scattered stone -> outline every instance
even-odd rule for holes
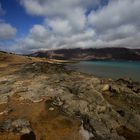
[[[106,111],[106,106],[97,106],[96,110],[98,114],[103,113],[107,112]]]
[[[19,101],[21,101],[25,100],[23,97],[19,97]]]
[[[39,103],[43,101],[43,99],[32,99],[32,102],[35,103]]]
[[[83,122],[82,120],[82,123],[80,127],[80,131],[79,131],[81,134],[85,139],[86,140],[91,140],[95,138],[95,137],[92,132],[88,131],[89,130],[84,129]]]
[[[61,99],[58,97],[56,97],[53,101],[53,105],[60,106],[64,105],[63,104],[63,100],[62,102]]]
[[[8,93],[12,91],[12,87],[11,86],[1,85],[0,86],[0,95],[3,94],[4,94]]]
[[[121,91],[120,92],[120,87],[116,85],[111,85],[110,91],[113,93],[120,93]]]
[[[2,95],[4,94],[0,95],[0,104],[6,104],[8,102],[9,96],[6,94]]]
[[[120,84],[124,84],[127,85],[132,83],[133,82],[129,79],[125,79],[121,78],[115,81]]]
[[[54,108],[52,107],[49,108],[50,111],[54,111]]]
[[[103,92],[111,90],[110,89],[110,85],[107,84],[103,86],[102,90]]]
[[[0,112],[0,116],[1,115],[7,114],[6,115],[13,111],[11,108],[6,108],[4,111]]]
[[[11,132],[20,133],[24,134],[29,133],[31,132],[31,128],[30,123],[28,120],[24,119],[19,119],[15,120],[11,121],[13,120],[7,120],[1,124],[0,125],[0,132]]]

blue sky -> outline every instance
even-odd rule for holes
[[[140,9],[140,1],[136,0],[72,0],[11,0],[0,0],[0,50],[7,50],[22,53],[35,52],[33,51],[41,50],[63,48],[73,48],[80,47],[84,48],[93,47],[119,47],[140,48],[140,15],[139,17]]]
[[[3,19],[7,22],[11,24],[13,26],[17,28],[17,37],[19,37],[27,34],[30,28],[35,24],[41,24],[43,21],[43,17],[41,17],[31,16],[26,13],[24,8],[19,4],[18,0],[0,0],[3,10],[4,8],[5,14],[3,14],[2,19]]]

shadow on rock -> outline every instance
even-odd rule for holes
[[[36,136],[35,136],[34,132],[30,132],[29,134],[25,134],[21,135],[20,140],[36,140]]]

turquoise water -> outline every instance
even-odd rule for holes
[[[73,64],[72,63],[71,68],[74,69],[78,70],[78,71],[86,73],[93,74],[99,77],[103,77],[115,79],[123,78],[127,78],[127,79],[129,78],[135,81],[139,81],[140,83],[140,62],[123,61],[84,61],[79,63]]]

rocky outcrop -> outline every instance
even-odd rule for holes
[[[44,100],[51,100],[52,105],[49,109],[50,111],[54,111],[56,105],[65,114],[70,117],[80,118],[83,122],[83,127],[91,133],[93,134],[92,139],[99,140],[129,140],[128,135],[132,138],[133,134],[137,134],[136,140],[140,139],[139,138],[140,128],[139,124],[140,124],[140,87],[139,83],[136,83],[122,79],[115,81],[104,79],[98,78],[94,76],[83,74],[73,71],[69,71],[65,69],[63,65],[59,65],[39,62],[37,63],[32,63],[23,65],[16,73],[6,77],[5,76],[0,78],[0,91],[2,91],[0,94],[0,104],[6,103],[8,104],[11,97],[16,95],[19,101],[31,101],[35,103],[40,102]],[[18,119],[16,120],[3,122],[0,126],[1,131],[14,131],[22,133],[27,133],[29,134],[32,130],[29,122],[25,120]]]

